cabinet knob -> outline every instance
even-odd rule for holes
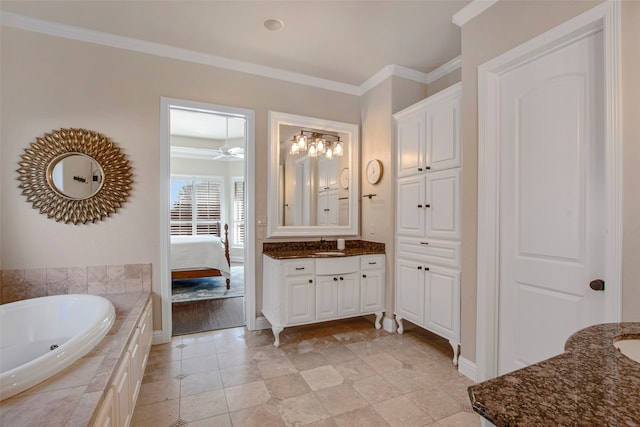
[[[340,281],[344,280],[343,277],[340,277],[339,280],[342,280]]]
[[[417,206],[418,208],[422,208],[424,206],[422,204],[418,204]]]
[[[366,274],[363,274],[362,277],[365,278],[367,277]]]
[[[303,270],[306,268],[304,267],[296,267],[295,270]]]
[[[426,166],[425,168],[426,170],[430,170],[431,169],[430,166]]]
[[[428,245],[429,243],[430,242],[425,242],[421,241],[420,244],[423,245]]]
[[[425,208],[430,208],[430,204],[425,204]]]
[[[339,279],[336,277],[334,277],[333,280],[336,281]]]
[[[310,284],[314,282],[312,281],[314,280],[310,279],[308,281]]]
[[[418,270],[422,270],[423,267],[422,266],[418,266],[417,268]]]
[[[429,267],[426,267],[425,265],[424,270],[426,271],[430,271]]]
[[[423,168],[419,167],[421,168],[418,168],[419,173],[420,172],[423,171]]]

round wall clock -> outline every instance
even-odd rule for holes
[[[345,168],[341,170],[340,182],[343,189],[348,189],[349,185],[349,168]]]
[[[382,176],[383,170],[383,166],[380,160],[374,159],[369,161],[366,168],[366,177],[367,181],[371,184],[377,184],[380,180]]]

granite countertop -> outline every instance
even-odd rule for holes
[[[47,380],[12,397],[0,402],[0,426],[32,426],[41,425],[78,427],[90,425],[96,409],[101,402],[119,361],[125,353],[129,340],[133,334],[138,320],[151,295],[149,291],[103,295],[112,302],[116,310],[116,318],[112,327],[103,340],[89,353],[64,370]]]
[[[339,252],[345,255],[335,255],[330,257],[355,256],[373,254],[385,254],[385,244],[382,243],[358,240],[345,240],[345,250],[337,251],[337,243],[334,239],[329,241],[281,242],[267,242],[263,243],[263,254],[275,259],[317,258],[326,256],[316,254],[319,252]]]
[[[567,340],[563,354],[470,387],[469,394],[473,409],[498,427],[513,426],[640,426],[640,365],[618,351],[612,343],[621,339],[640,338],[640,323],[611,323],[589,327],[577,332]]]

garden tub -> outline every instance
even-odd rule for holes
[[[101,341],[111,328],[115,319],[115,309],[110,301],[100,296],[84,294],[68,294],[36,298],[0,305],[0,400],[17,394],[55,375],[88,353]]]

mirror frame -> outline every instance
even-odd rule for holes
[[[267,237],[304,237],[327,236],[352,236],[359,235],[359,220],[360,216],[359,207],[359,180],[360,172],[359,151],[360,147],[359,132],[359,126],[355,124],[333,121],[272,111],[268,111],[269,129],[269,142],[268,163],[269,167],[268,180],[268,206]],[[279,181],[280,129],[281,125],[295,126],[299,127],[324,130],[330,132],[346,133],[349,137],[349,223],[345,226],[283,226],[278,223],[278,201]]]
[[[129,161],[114,142],[104,135],[94,131],[74,128],[66,129],[62,128],[45,134],[30,145],[20,157],[17,180],[21,182],[18,186],[29,203],[33,203],[33,208],[58,222],[77,224],[100,221],[116,212],[128,198],[133,180]],[[50,174],[55,162],[72,154],[82,154],[96,161],[103,173],[103,181],[101,187],[91,196],[81,199],[74,198],[63,194],[52,185]]]

